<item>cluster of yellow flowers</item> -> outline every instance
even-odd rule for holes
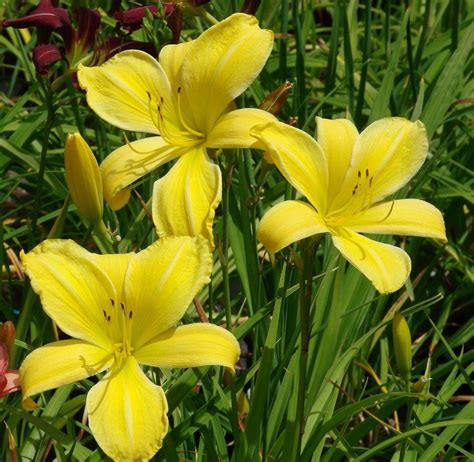
[[[67,137],[65,155],[68,186],[79,211],[92,223],[102,229],[103,198],[114,211],[128,203],[131,183],[166,162],[178,159],[169,172],[154,183],[152,215],[160,240],[138,254],[95,255],[69,240],[46,240],[21,259],[46,312],[71,339],[54,342],[31,352],[20,368],[24,399],[43,391],[105,372],[88,393],[86,406],[91,430],[101,448],[116,461],[149,460],[159,449],[168,429],[167,404],[162,388],[152,383],[138,364],[157,367],[189,367],[217,364],[233,369],[240,355],[239,343],[228,330],[206,323],[176,326],[190,303],[208,281],[212,268],[213,233],[212,228],[215,210],[221,199],[221,172],[208,156],[206,149],[249,147],[266,151],[266,157],[308,201],[292,200],[279,203],[269,210],[258,227],[258,239],[273,253],[297,241],[321,233],[330,233],[334,244],[344,257],[364,274],[381,294],[398,290],[410,275],[410,258],[402,249],[369,239],[358,233],[414,235],[446,240],[442,215],[432,204],[416,199],[382,201],[405,185],[421,167],[428,153],[428,141],[423,123],[392,117],[375,122],[359,134],[350,120],[317,119],[317,141],[303,131],[278,121],[271,113],[256,109],[236,109],[233,101],[253,82],[264,66],[273,46],[273,32],[260,29],[254,16],[235,14],[204,32],[197,40],[163,47],[158,61],[141,51],[124,51],[98,67],[79,67],[78,81],[86,93],[89,106],[104,120],[125,130],[149,133],[153,136],[128,143],[111,153],[99,167],[89,147],[78,133]]]

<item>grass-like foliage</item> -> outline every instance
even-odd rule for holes
[[[377,240],[404,248],[413,263],[409,279],[398,292],[383,295],[333,247],[329,233],[318,242],[307,239],[270,255],[256,237],[259,221],[272,206],[289,199],[305,200],[259,149],[220,149],[207,152],[222,172],[222,201],[217,209],[213,228],[215,245],[211,281],[188,308],[182,323],[209,322],[226,328],[239,339],[242,354],[234,374],[220,366],[185,369],[143,368],[152,382],[162,385],[167,398],[170,426],[160,451],[151,460],[173,462],[184,461],[395,461],[474,460],[473,319],[474,282],[472,213],[474,202],[472,45],[474,41],[474,3],[468,0],[419,0],[403,2],[375,0],[264,0],[260,1],[214,0],[194,10],[184,10],[180,41],[193,40],[212,25],[236,12],[255,9],[261,27],[276,33],[272,53],[258,78],[236,102],[237,107],[278,110],[277,118],[314,135],[315,117],[352,119],[359,132],[378,119],[394,116],[423,121],[429,138],[429,154],[419,173],[395,196],[427,200],[443,213],[448,243],[420,237],[377,236]],[[0,322],[13,321],[17,336],[10,353],[10,369],[17,369],[28,353],[54,340],[67,338],[46,315],[21,266],[20,251],[28,252],[48,237],[71,239],[95,253],[124,253],[143,250],[158,239],[151,216],[153,184],[174,165],[169,162],[131,185],[131,201],[117,212],[104,205],[105,239],[84,219],[69,196],[64,166],[64,146],[68,133],[81,132],[99,162],[124,143],[123,131],[105,122],[90,109],[74,75],[64,59],[53,63],[39,76],[32,57],[42,31],[0,26],[0,188],[2,292],[0,302]],[[96,462],[109,459],[92,436],[84,409],[87,393],[97,381],[94,376],[35,396],[39,409],[24,411],[20,391],[0,397],[0,461],[65,461]],[[149,43],[157,52],[176,35],[176,22],[169,30],[163,18],[166,11],[146,12],[142,26],[133,31],[115,26],[111,0],[101,2],[65,0],[59,3],[72,14],[76,6],[101,8],[102,22],[94,40],[100,45],[109,35]],[[406,326],[392,330],[393,314],[402,312],[411,335],[412,370],[403,371],[393,342]],[[5,0],[0,7],[0,20],[26,16],[36,2]],[[49,40],[65,48],[57,30]],[[126,131],[127,143],[144,135]],[[121,0],[121,11],[138,4]]]

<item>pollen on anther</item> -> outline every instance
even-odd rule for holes
[[[103,314],[105,319],[107,319],[107,314],[105,310],[103,310]]]
[[[107,317],[107,322],[110,322],[111,318],[111,317],[109,314]]]
[[[365,172],[366,178],[370,177],[369,176],[369,171],[367,168]]]
[[[133,311],[130,311],[129,316],[128,316],[130,320],[132,319],[133,315]]]
[[[178,94],[182,93],[181,92],[181,87],[178,87],[177,90]]]
[[[123,303],[120,303],[120,306],[123,312],[124,310],[125,312],[125,308]]]
[[[358,177],[360,180],[361,176],[361,173],[359,169],[358,173]]]
[[[113,308],[115,305],[115,303],[113,299],[111,297],[110,301]]]

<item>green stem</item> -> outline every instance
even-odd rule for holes
[[[33,308],[37,299],[37,297],[31,286],[28,286],[26,297],[16,326],[16,339],[23,341],[25,340],[29,325]],[[17,344],[14,344],[11,355],[11,368],[17,368],[20,354],[20,349]]]
[[[100,222],[96,223],[93,227],[92,233],[99,248],[102,254],[110,254],[115,253],[112,240],[102,219]]]
[[[296,421],[296,427],[298,434],[297,450],[294,458],[295,462],[299,460],[301,449],[301,443],[305,425],[305,417],[304,413],[306,389],[306,376],[309,344],[311,335],[310,315],[312,294],[312,276],[314,264],[314,260],[318,241],[310,239],[307,243],[307,247],[304,253],[303,266],[301,273],[299,296],[300,322],[300,349],[297,398]]]
[[[47,118],[44,129],[44,133],[37,181],[37,186],[34,203],[34,206],[32,214],[30,239],[29,240],[30,247],[32,247],[33,239],[36,234],[37,221],[38,221],[41,202],[43,199],[42,194],[46,164],[46,161],[48,149],[49,136],[54,123],[54,113],[53,98],[49,86],[44,89],[44,100],[47,110]]]
[[[413,408],[414,401],[410,398],[408,403],[407,404],[407,413],[403,430],[405,432],[409,429],[412,416]],[[405,457],[406,450],[408,441],[408,438],[404,438],[401,443],[400,450],[399,462],[403,462]],[[407,392],[409,393],[411,392],[409,383],[407,383]]]
[[[223,278],[224,300],[226,323],[227,330],[233,331],[231,305],[230,286],[228,266],[229,229],[228,225],[229,215],[229,207],[230,189],[233,167],[233,162],[230,158],[224,175],[223,202],[222,200],[223,219],[223,228],[222,245],[220,249],[220,260]],[[235,450],[237,454],[240,430],[239,427],[235,379],[232,375],[230,379],[231,409],[231,422],[234,438]]]
[[[230,286],[228,266],[229,228],[228,224],[229,214],[229,206],[230,184],[233,168],[233,164],[229,164],[225,174],[222,206],[223,212],[223,232],[221,249],[221,265],[223,277],[224,304],[225,308],[226,326],[227,330],[232,331],[232,320],[231,305]]]

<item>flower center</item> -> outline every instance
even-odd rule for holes
[[[131,343],[132,322],[133,318],[133,311],[129,309],[121,302],[117,304],[115,300],[111,298],[110,300],[111,308],[107,310],[103,310],[106,332],[109,337],[113,340],[113,353],[118,366],[122,363],[122,361],[133,353],[133,347]]]
[[[364,173],[360,170],[358,170],[354,185],[353,185],[350,199],[345,202],[343,206],[337,209],[329,211],[324,218],[325,221],[328,226],[338,226],[343,225],[348,216],[352,216],[368,208],[372,203],[372,186],[374,177],[371,174],[368,168],[366,168]]]
[[[158,130],[162,138],[170,145],[186,147],[198,145],[205,141],[206,135],[190,127],[183,116],[181,109],[182,102],[181,98],[182,88],[178,87],[177,91],[174,118],[177,121],[179,126],[171,122],[164,109],[165,105],[165,99],[161,96],[156,106],[156,114],[154,111],[153,102],[150,93],[147,93],[149,100],[149,110],[151,119]]]

